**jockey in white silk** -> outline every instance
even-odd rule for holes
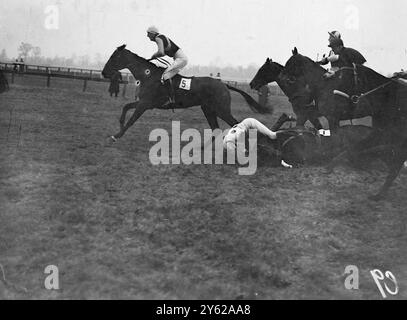
[[[273,140],[277,139],[277,134],[269,129],[263,124],[257,120],[252,118],[247,118],[238,124],[232,127],[224,138],[223,143],[224,148],[232,151],[236,151],[236,144],[240,137],[247,134],[247,136],[250,129],[254,129]]]

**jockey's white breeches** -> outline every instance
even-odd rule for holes
[[[225,136],[223,140],[223,145],[225,149],[235,150],[237,141],[242,138],[241,136],[249,132],[250,129],[254,129],[268,137],[272,140],[276,140],[276,132],[274,132],[269,129],[263,124],[259,121],[255,119],[251,118],[247,118],[238,124],[232,127],[229,131]]]
[[[166,80],[170,79],[174,76],[180,72],[180,70],[186,66],[188,62],[188,59],[184,53],[180,48],[175,54],[173,63],[165,70],[162,76],[162,80]]]

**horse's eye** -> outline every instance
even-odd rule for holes
[[[139,86],[141,82],[140,80],[136,80],[135,83],[136,86]]]
[[[149,69],[146,69],[145,72],[146,75],[149,75],[151,73]]]

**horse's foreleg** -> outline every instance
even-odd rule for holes
[[[303,112],[298,112],[300,113],[296,113],[296,126],[298,127],[302,127],[304,126],[306,121],[307,121],[307,117],[306,116]]]
[[[334,116],[327,115],[326,118],[328,121],[329,126],[329,130],[333,133],[337,132],[340,126],[340,122],[338,117]]]
[[[143,103],[141,103],[139,102],[135,108],[135,110],[133,114],[129,120],[127,122],[120,130],[118,133],[111,137],[115,140],[121,138],[125,133],[146,110],[148,109],[148,105]]]
[[[317,109],[312,107],[310,108],[312,108],[308,113],[308,119],[312,124],[316,130],[324,129],[323,128],[321,121],[319,119],[319,113]]]
[[[120,124],[120,129],[123,129],[124,127],[126,116],[127,112],[131,109],[133,109],[137,107],[138,102],[134,102],[125,105],[122,110],[122,114],[121,114],[119,122]]]

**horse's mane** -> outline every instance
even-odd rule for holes
[[[383,75],[368,67],[364,65],[356,64],[357,68],[361,69],[363,72],[368,73],[369,76],[373,76],[377,78],[377,80],[384,80],[382,81],[390,80],[390,78]]]
[[[123,49],[126,50],[128,52],[135,58],[142,61],[143,62],[149,65],[149,66],[158,70],[160,68],[158,67],[153,63],[131,51],[127,49]]]
[[[302,57],[307,61],[319,69],[323,72],[326,72],[326,70],[320,65],[310,58],[306,56],[299,54],[297,55]]]
[[[273,64],[278,66],[279,68],[284,69],[284,66],[278,63],[279,62],[272,61]]]

